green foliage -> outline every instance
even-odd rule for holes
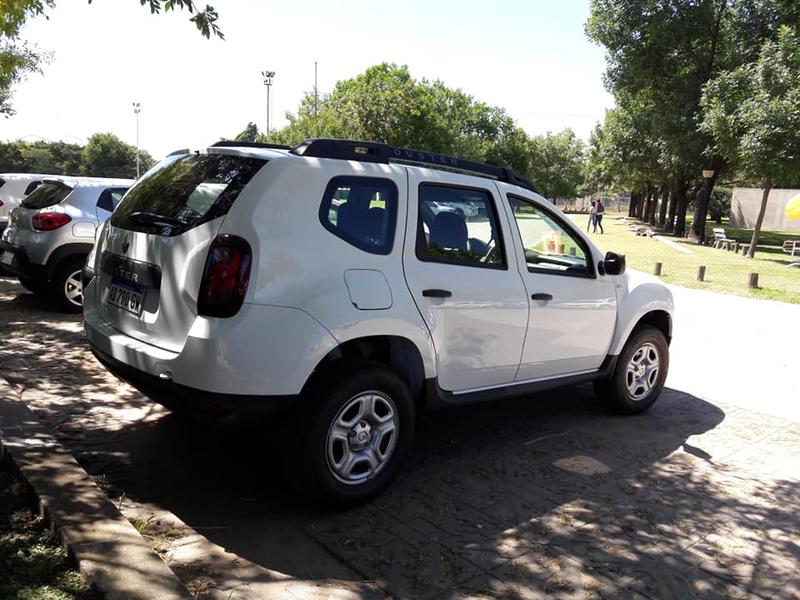
[[[255,142],[259,141],[262,137],[255,123],[249,121],[244,130],[235,136],[235,141],[250,142]]]
[[[605,76],[606,86],[615,96],[617,107],[607,114],[603,127],[592,135],[587,180],[636,191],[673,182],[677,190],[685,190],[701,180],[701,170],[712,164],[717,172],[726,164],[717,153],[719,142],[709,128],[698,126],[704,118],[701,102],[704,86],[720,74],[733,71],[757,58],[765,40],[775,40],[781,25],[800,22],[800,4],[794,0],[592,0],[586,31],[590,39],[605,47],[608,67]],[[710,185],[704,189],[703,201],[698,197],[699,212],[704,216],[705,200],[711,190]],[[683,196],[678,200],[685,205],[687,198]],[[729,153],[727,164],[735,157]]]
[[[549,197],[569,197],[575,194],[583,173],[583,145],[569,129],[557,134],[530,138],[503,109],[480,102],[458,89],[449,88],[442,81],[415,80],[405,66],[384,63],[369,68],[357,77],[337,83],[331,94],[320,99],[309,93],[304,97],[296,114],[287,114],[289,125],[270,134],[268,141],[294,145],[309,137],[346,138],[377,141],[403,147],[416,148],[509,167],[534,181],[542,193]],[[250,124],[236,139],[251,138],[255,125]]]
[[[81,173],[82,149],[80,145],[61,142],[47,142],[43,141],[27,142],[19,140],[0,144],[0,172],[12,172],[75,175]]]
[[[735,161],[744,176],[767,185],[794,183],[800,176],[800,52],[800,37],[794,29],[782,26],[777,40],[765,42],[757,60],[721,74],[705,88],[702,100],[704,116],[701,128],[714,137],[717,151]]]
[[[83,175],[103,177],[136,178],[136,148],[123,142],[116,136],[110,133],[98,133],[91,136],[82,151],[81,171]],[[140,152],[140,169],[142,174],[155,163],[148,152]]]

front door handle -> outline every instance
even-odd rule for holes
[[[452,296],[452,292],[448,290],[440,289],[426,289],[422,291],[422,295],[426,297],[441,298],[446,298]]]
[[[536,294],[532,294],[531,299],[534,300],[542,301],[547,302],[553,299],[553,295],[546,293],[534,293]]]

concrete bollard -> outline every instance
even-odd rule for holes
[[[654,265],[654,269],[653,273],[657,276],[661,276],[662,268],[662,263],[657,261]]]
[[[749,288],[756,289],[759,287],[758,284],[759,273],[750,273],[749,276],[748,284]]]
[[[749,245],[744,245],[742,248],[742,256],[746,256],[745,257],[748,255]]]
[[[699,266],[697,272],[697,280],[702,282],[704,279],[706,268],[706,266]]]

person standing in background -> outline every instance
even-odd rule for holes
[[[592,199],[591,206],[589,216],[589,220],[587,224],[587,228],[586,230],[588,234],[590,226],[593,228],[593,232],[596,228],[596,218],[597,212],[596,205],[596,201]]]
[[[605,209],[601,199],[598,200],[595,206],[595,212],[593,233],[595,233],[598,226],[599,226],[601,235],[604,231],[602,224],[603,214]]]

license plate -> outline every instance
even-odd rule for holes
[[[0,257],[0,263],[7,265],[11,265],[13,261],[14,257],[14,253],[10,251],[3,251]]]
[[[141,315],[143,308],[144,288],[134,284],[117,280],[112,280],[107,298],[108,303],[138,316]]]

